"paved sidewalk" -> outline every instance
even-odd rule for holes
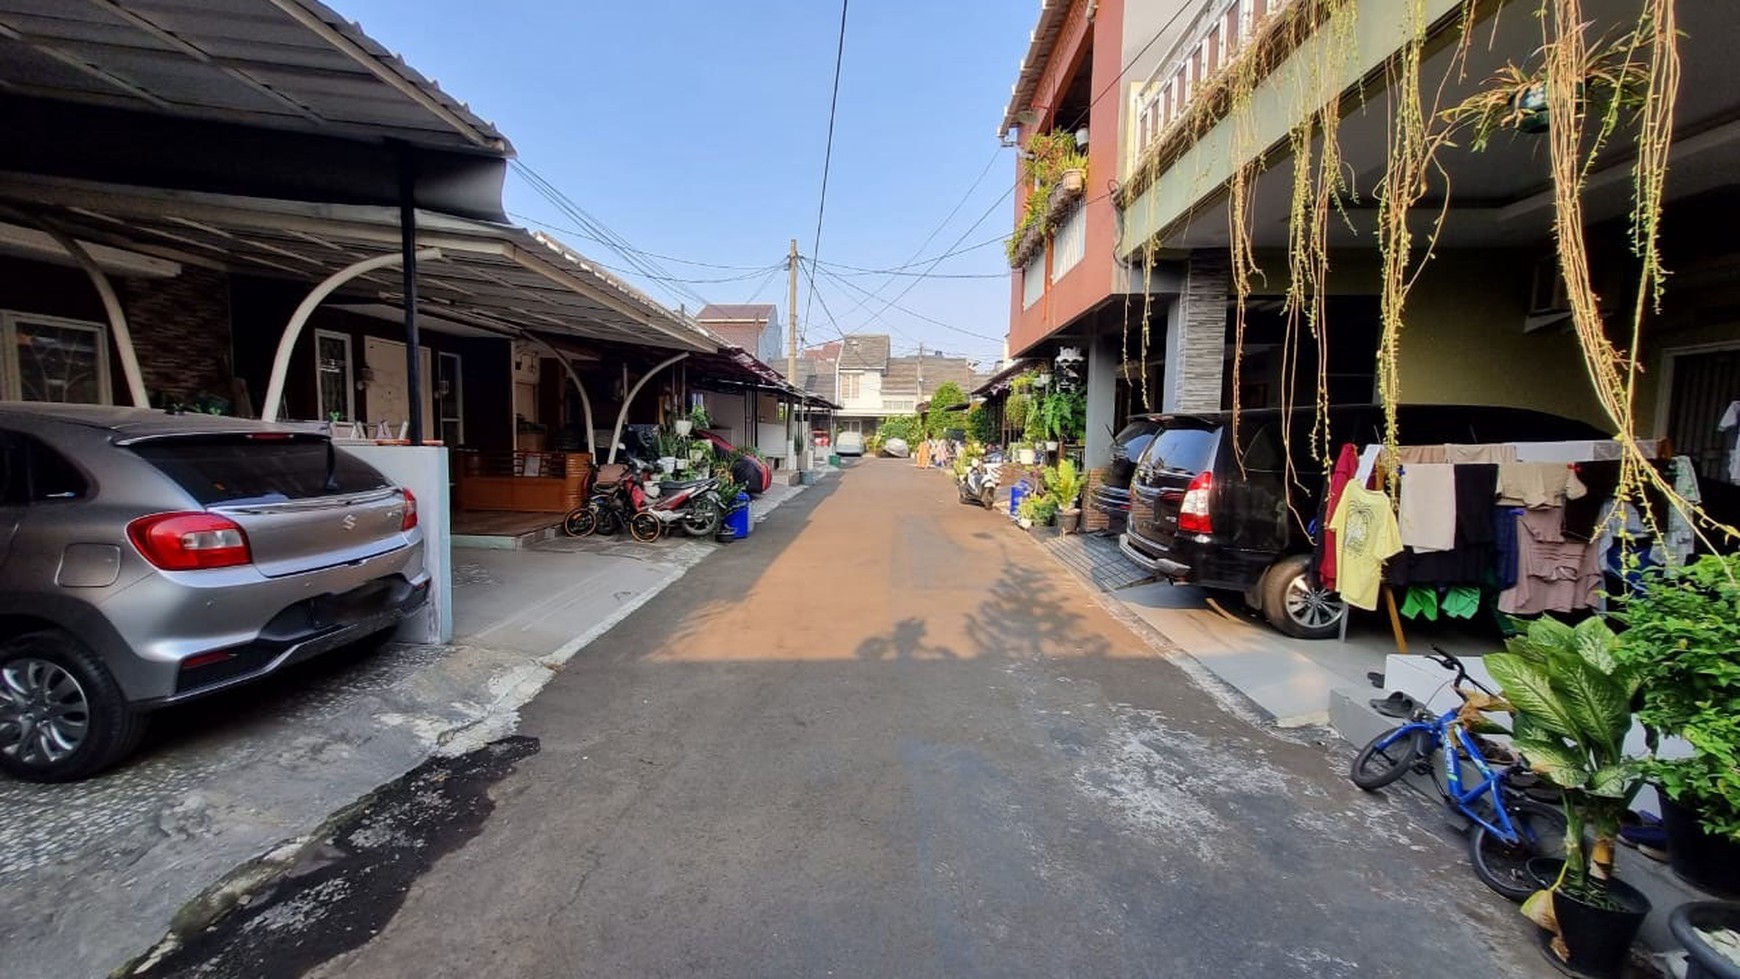
[[[669,540],[641,546],[625,538],[614,541],[553,541],[532,550],[455,549],[455,642],[446,646],[390,645],[377,652],[339,651],[268,681],[161,715],[141,752],[125,767],[88,782],[50,787],[0,779],[0,945],[0,977],[102,976],[159,940],[173,917],[231,870],[314,830],[329,815],[437,754],[457,754],[513,732],[521,709],[579,649],[722,548],[711,541]],[[751,506],[758,520],[805,488],[779,485]]]

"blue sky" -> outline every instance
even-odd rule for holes
[[[781,264],[792,236],[806,256],[812,251],[840,9],[832,0],[645,0],[623,3],[528,0],[485,7],[472,0],[329,0],[329,4],[507,133],[526,164],[635,247],[675,258],[745,268],[719,269],[659,260],[673,277],[749,279],[688,285],[711,302],[746,302],[767,277],[746,269]],[[877,270],[989,240],[1011,228],[1011,205],[997,202],[1014,182],[1014,157],[994,135],[1040,5],[1018,0],[859,0],[850,7],[821,260]],[[805,333],[812,344],[836,336],[822,302],[845,332],[888,332],[901,353],[919,344],[989,361],[999,355],[1008,317],[1008,272],[999,246],[989,245],[938,263],[934,273],[990,278],[926,278],[853,275],[844,280],[881,296],[875,302],[825,273]],[[515,174],[506,189],[509,208],[523,224],[576,225]],[[625,266],[621,256],[576,234],[557,232],[572,246],[605,264]],[[695,302],[643,277],[636,283],[669,305]],[[786,307],[783,271],[765,283],[759,298]],[[986,338],[969,336],[883,305],[910,287],[898,306]],[[958,203],[959,211],[919,253],[920,245]]]

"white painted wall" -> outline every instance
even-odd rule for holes
[[[431,577],[430,598],[424,609],[403,622],[395,636],[399,641],[421,643],[444,643],[451,640],[453,633],[450,524],[451,506],[447,447],[358,445],[343,445],[344,450],[368,463],[399,484],[410,489],[417,499],[419,511],[418,525],[424,535],[425,567]]]

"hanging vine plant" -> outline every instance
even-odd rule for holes
[[[1055,218],[1081,195],[1086,185],[1088,156],[1077,147],[1074,134],[1063,129],[1031,135],[1026,144],[1022,176],[1029,188],[1021,219],[1005,245],[1011,268],[1021,268],[1051,233]]]

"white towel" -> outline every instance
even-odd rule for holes
[[[1402,543],[1418,552],[1449,551],[1455,546],[1456,509],[1454,464],[1414,463],[1403,467],[1400,478],[1400,527]]]

